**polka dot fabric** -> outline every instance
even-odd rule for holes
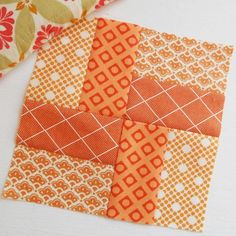
[[[202,231],[208,197],[208,193],[216,155],[217,152],[218,138],[182,131],[172,129],[169,132],[168,139],[164,161],[164,167],[161,176],[161,184],[159,189],[157,209],[155,213],[156,223],[158,225],[194,231]]]
[[[75,25],[63,31],[60,37],[56,37],[39,51],[34,71],[28,88],[26,97],[31,100],[40,101],[69,108],[78,108],[79,104],[80,96],[87,68],[88,61],[97,24],[97,19],[90,21],[86,19],[83,19]]]

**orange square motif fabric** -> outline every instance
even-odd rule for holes
[[[229,63],[233,50],[231,46],[205,42],[147,29],[133,24],[100,18],[91,20],[83,18],[53,39],[39,51],[32,77],[29,82],[17,132],[16,145],[8,176],[2,194],[4,199],[21,200],[81,212],[104,216],[108,218],[136,223],[170,227],[198,232],[203,231],[209,188],[215,162],[221,127]]]
[[[163,155],[166,147],[168,130],[164,128],[153,125],[149,125],[127,120],[124,124],[120,143],[120,147],[116,164],[113,183],[111,193],[108,210],[108,216],[112,218],[139,223],[149,224],[153,223],[157,200],[157,194],[160,184],[160,176],[163,165]]]
[[[99,19],[98,22],[96,35],[93,43],[93,47],[88,66],[88,73],[87,73],[80,102],[80,110],[93,112],[108,116],[120,117],[125,113],[127,104],[129,90],[132,79],[131,71],[135,62],[137,47],[138,47],[140,26],[129,24],[122,22]]]

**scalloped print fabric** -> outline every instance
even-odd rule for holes
[[[58,35],[66,28],[77,22],[80,18],[101,7],[113,1],[111,0],[87,0],[75,1],[53,0],[48,1],[46,0],[5,0],[0,2],[0,24],[1,28],[0,33],[0,78],[2,78],[6,73],[14,68],[18,63],[22,61],[35,50],[37,50],[48,41]]]
[[[30,202],[103,216],[110,218],[136,223],[177,228],[199,232],[203,230],[210,183],[217,153],[225,97],[226,79],[229,68],[229,61],[233,51],[232,47],[185,38],[181,38],[171,34],[161,33],[132,24],[102,18],[90,20],[84,18],[58,35],[39,51],[32,77],[29,82],[25,100],[23,105],[13,158],[3,192],[3,198]]]
[[[50,205],[49,206],[62,208],[74,211],[78,211],[98,215],[106,215],[110,192],[110,188],[112,183],[113,171],[113,167],[110,165],[104,165],[99,163],[76,159],[66,156],[48,152],[43,150],[38,150],[21,145],[18,145],[15,150],[13,160],[3,194],[4,198],[11,198],[15,200],[23,200],[40,204]]]

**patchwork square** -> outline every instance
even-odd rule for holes
[[[32,100],[49,103],[69,108],[78,108],[79,104],[80,96],[86,74],[88,62],[94,36],[96,30],[97,20],[95,19],[91,21],[87,20],[84,18],[73,26],[68,28],[61,33],[60,37],[56,37],[40,51],[38,53],[36,64],[27,91],[26,97]]]
[[[100,18],[91,21],[83,19],[54,39],[45,47],[39,51],[34,71],[28,87],[16,140],[17,144],[3,193],[3,198],[28,201],[130,222],[163,226],[199,232],[203,230],[209,187],[217,151],[217,147],[220,134],[229,61],[232,54],[232,47],[185,38],[181,38],[172,34],[161,33],[132,24]],[[86,1],[82,1],[84,15],[93,8]],[[56,28],[45,27],[45,30],[57,32]],[[100,1],[98,7],[104,5],[105,1]]]
[[[17,144],[22,144],[27,146],[45,150],[55,153],[66,155],[81,159],[90,160],[107,164],[115,165],[122,127],[122,120],[118,118],[105,117],[103,116],[70,109],[63,108],[53,105],[26,100],[22,112],[20,126],[17,135]]]
[[[113,167],[110,165],[106,165],[85,160],[75,159],[67,156],[27,147],[23,145],[18,145],[15,149],[13,158],[3,192],[3,197],[7,199],[22,200],[39,204],[44,204],[49,206],[87,213],[104,216],[106,215],[113,175]]]
[[[195,231],[202,231],[208,197],[209,188],[216,157],[218,144],[218,138],[207,136],[173,129],[169,131],[164,161],[163,170],[161,174],[161,182],[158,195],[158,200],[155,215],[157,225],[166,226],[188,230]]]

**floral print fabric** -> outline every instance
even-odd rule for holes
[[[0,2],[0,78],[14,67],[20,62],[24,60],[29,54],[38,49],[44,44],[62,32],[62,30],[75,23],[83,16],[87,15],[92,11],[101,7],[111,2],[113,0],[87,0],[75,1],[53,0],[4,0]]]

